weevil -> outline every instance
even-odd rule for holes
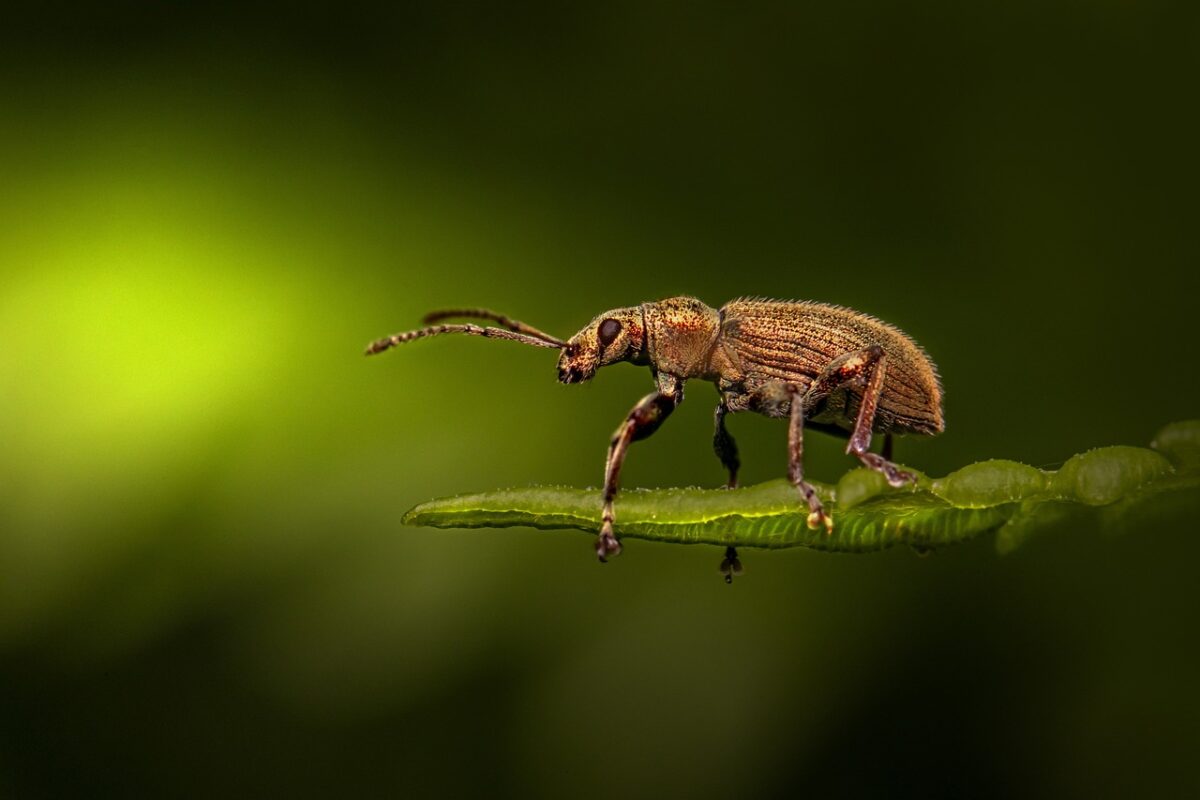
[[[713,449],[728,474],[727,487],[736,487],[740,463],[738,449],[726,426],[726,415],[748,411],[788,420],[788,476],[808,510],[807,526],[832,532],[833,520],[802,472],[804,427],[847,437],[846,452],[885,477],[892,487],[915,482],[915,476],[890,462],[891,433],[933,435],[943,432],[942,388],[934,362],[914,340],[893,325],[852,309],[825,303],[744,298],[715,309],[692,297],[676,297],[601,313],[567,341],[490,310],[473,308],[438,311],[425,316],[423,328],[382,338],[367,346],[368,356],[419,338],[454,333],[505,339],[559,350],[558,380],[566,385],[590,380],[601,367],[623,361],[650,368],[657,387],[634,406],[611,437],[605,465],[601,522],[594,550],[602,562],[622,548],[614,532],[614,506],[621,470],[630,444],[651,436],[683,400],[685,380],[696,379],[713,382],[720,397],[714,415]],[[726,553],[727,579],[741,567],[732,548]],[[873,432],[887,435],[883,454],[870,451]],[[445,323],[444,319],[488,320],[499,327]]]

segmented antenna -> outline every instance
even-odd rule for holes
[[[490,327],[483,327],[471,324],[450,324],[432,326],[416,330],[394,334],[371,343],[366,349],[365,355],[377,354],[397,345],[421,338],[450,333],[459,333],[484,337],[511,340],[539,347],[558,349],[566,344],[557,340],[545,339],[522,333]]]
[[[448,309],[431,312],[424,317],[423,322],[428,325],[452,318],[469,318],[490,320],[508,330],[534,337],[560,348],[566,345],[566,342],[518,320],[514,320],[500,313],[481,308],[465,308],[461,309]]]

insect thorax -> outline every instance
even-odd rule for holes
[[[687,297],[676,297],[654,303],[643,304],[643,313],[646,323],[648,352],[652,363],[658,371],[686,378],[698,378],[707,376],[710,354],[719,336],[720,318],[718,311],[693,298]]]

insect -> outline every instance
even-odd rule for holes
[[[848,437],[846,452],[883,475],[892,487],[915,482],[915,476],[890,462],[891,433],[934,435],[944,430],[941,387],[934,363],[914,340],[894,326],[852,309],[821,303],[738,298],[716,310],[691,297],[676,297],[603,312],[567,341],[487,309],[455,309],[433,312],[423,319],[427,327],[382,338],[367,346],[368,356],[419,338],[454,333],[509,340],[559,350],[558,380],[566,385],[590,380],[599,368],[622,361],[650,367],[657,388],[634,406],[612,436],[606,458],[601,525],[594,548],[601,562],[622,550],[614,531],[614,501],[618,492],[620,472],[630,444],[651,436],[683,400],[685,380],[712,381],[721,397],[715,410],[713,448],[728,474],[727,487],[736,487],[740,463],[737,445],[725,426],[727,414],[748,411],[788,420],[788,476],[808,510],[807,525],[832,531],[834,522],[802,471],[804,427]],[[721,568],[728,577],[741,567],[731,547]],[[882,455],[869,451],[874,432],[888,434]],[[499,327],[442,322],[466,318],[487,320]]]

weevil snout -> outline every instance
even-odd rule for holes
[[[589,330],[585,329],[570,340],[562,350],[558,363],[558,378],[561,383],[568,384],[579,383],[591,379],[600,365],[594,338],[588,336]]]
[[[587,364],[585,359],[580,358],[578,351],[573,351],[569,345],[563,351],[558,364],[558,380],[564,384],[580,383],[591,378],[595,374],[596,366]]]

